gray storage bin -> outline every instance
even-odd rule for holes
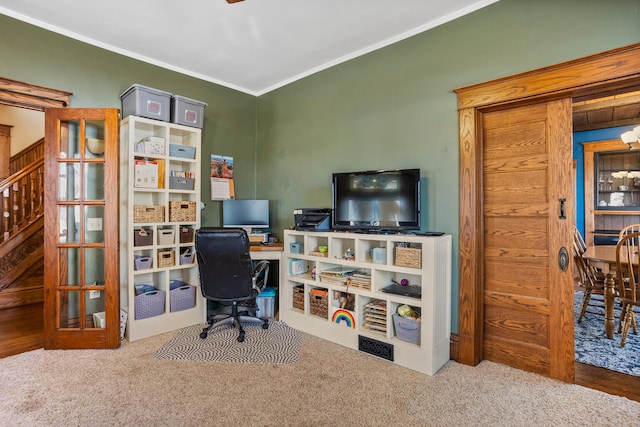
[[[393,315],[393,321],[396,334],[397,338],[403,341],[415,344],[420,344],[420,332],[421,322],[411,318],[405,318],[395,313]]]
[[[171,98],[171,122],[173,123],[200,128],[203,128],[203,121],[204,109],[207,105],[207,103],[176,95]]]
[[[169,189],[191,190],[195,189],[194,188],[194,178],[187,178],[173,177],[169,177]]]
[[[137,320],[157,316],[164,313],[165,299],[165,292],[157,289],[152,290],[154,291],[149,291],[134,297],[134,303],[135,319]]]
[[[180,255],[180,263],[181,265],[192,264],[194,260],[194,257],[195,253],[190,251],[187,251]]]
[[[170,118],[170,105],[172,94],[167,92],[137,84],[134,84],[120,96],[122,104],[122,117],[126,117],[130,115],[134,115],[168,122]]]
[[[144,256],[134,256],[134,269],[137,270],[141,270],[150,269],[152,266],[152,257]]]
[[[180,280],[170,280],[170,311],[172,312],[184,310],[192,308],[195,306],[195,286],[192,286],[187,283]]]

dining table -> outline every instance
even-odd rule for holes
[[[602,270],[605,275],[604,288],[605,322],[604,320],[606,337],[610,339],[614,338],[614,328],[615,324],[614,309],[616,289],[615,271],[616,269],[616,246],[612,245],[596,245],[587,247],[583,255],[592,265],[598,265]],[[638,254],[634,254],[633,264],[638,265]]]

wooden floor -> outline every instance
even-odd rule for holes
[[[9,356],[36,349],[43,347],[43,303],[38,303],[25,306],[0,310],[0,358]]]
[[[20,308],[0,310],[0,358],[40,348],[43,346],[43,304],[39,303]],[[640,378],[576,362],[575,367],[575,384],[598,390],[611,394],[626,397],[632,400],[640,402]]]

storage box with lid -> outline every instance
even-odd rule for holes
[[[174,95],[171,99],[171,122],[173,123],[200,128],[203,128],[204,108],[208,105],[206,103],[177,95]]]
[[[256,298],[256,304],[258,308],[257,316],[263,318],[275,318],[275,312],[276,289],[271,287],[265,287]]]
[[[161,120],[167,122],[170,120],[170,107],[172,94],[168,92],[163,91],[138,84],[134,84],[122,94],[120,96],[122,107],[122,117],[126,117],[132,115]]]
[[[309,265],[307,260],[295,259],[290,259],[289,262],[289,271],[291,275],[297,275],[307,273],[309,269]]]
[[[172,312],[186,310],[195,307],[195,286],[192,286],[185,282],[180,280],[170,280],[170,290],[169,294],[170,302],[170,311]]]

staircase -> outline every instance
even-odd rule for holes
[[[0,181],[0,190],[2,215],[0,219],[0,357],[42,347],[42,311],[44,275],[44,158],[43,154],[44,140],[42,139],[11,158],[10,176]]]

